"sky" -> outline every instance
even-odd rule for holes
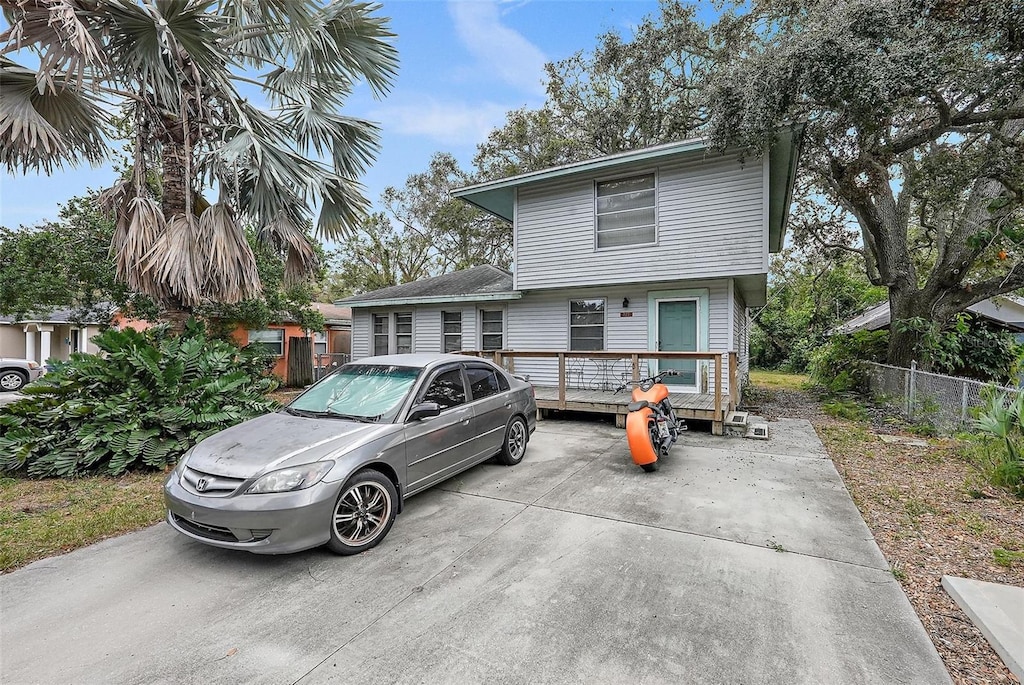
[[[657,0],[384,0],[380,14],[390,17],[401,68],[389,96],[376,100],[365,86],[355,90],[343,113],[376,121],[382,128],[382,146],[376,162],[362,179],[368,197],[378,208],[380,193],[388,186],[401,186],[409,175],[425,171],[434,152],[450,152],[469,170],[477,144],[485,140],[489,131],[503,124],[506,112],[523,107],[537,108],[544,102],[544,65],[593,48],[599,35],[614,29],[627,36],[644,17],[657,12]],[[82,167],[45,174],[11,175],[5,172],[0,177],[0,224],[12,228],[57,219],[60,203],[89,190],[111,186],[116,176],[108,164],[99,168]]]

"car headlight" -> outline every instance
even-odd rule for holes
[[[259,494],[285,492],[300,490],[313,486],[323,478],[334,466],[334,461],[323,461],[314,463],[280,469],[263,475],[246,490],[246,494]]]
[[[191,448],[185,452],[179,460],[172,473],[179,481],[185,469],[187,460],[193,452],[194,448]]]

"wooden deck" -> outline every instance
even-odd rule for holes
[[[627,405],[630,400],[630,390],[615,393],[610,391],[565,389],[565,406],[559,406],[559,388],[536,386],[535,390],[538,409],[559,409],[573,411],[608,413],[624,416],[627,412]],[[722,415],[715,416],[715,394],[681,393],[670,393],[670,400],[678,416],[685,419],[707,420],[717,423],[724,420],[724,414],[729,411],[728,402],[723,403]]]

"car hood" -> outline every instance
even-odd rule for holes
[[[393,424],[370,424],[339,419],[297,417],[280,411],[258,417],[219,432],[196,445],[188,459],[188,466],[199,471],[225,477],[246,479],[267,471],[338,456],[372,440],[394,428]]]

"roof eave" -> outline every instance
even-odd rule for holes
[[[371,300],[345,300],[343,305],[354,308],[363,308],[431,304],[439,304],[469,302],[506,301],[522,299],[522,293],[518,291],[508,292],[455,295],[446,295],[398,298],[390,298]]]

